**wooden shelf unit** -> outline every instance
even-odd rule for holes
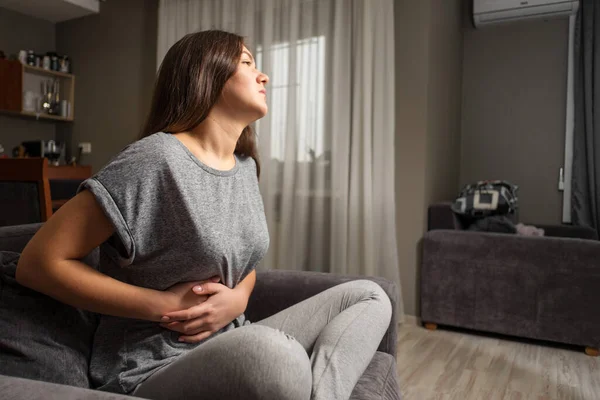
[[[53,121],[71,122],[74,120],[75,100],[75,77],[74,75],[21,64],[18,60],[12,60],[0,59],[0,112],[10,115]],[[67,100],[70,104],[70,114],[66,117],[41,112],[27,111],[23,109],[23,99],[25,91],[31,91],[41,96],[41,82],[44,80],[59,80],[59,100]]]
[[[47,70],[43,68],[27,65],[25,65],[21,64],[24,70],[31,73],[43,75],[51,77],[53,76],[56,77],[70,78],[74,78],[74,76],[75,75],[62,72]]]
[[[11,116],[19,117],[29,119],[34,118],[34,119],[50,121],[71,122],[73,121],[73,118],[63,117],[55,115],[52,115],[44,113],[39,113],[27,111],[15,111],[0,109],[0,114]]]

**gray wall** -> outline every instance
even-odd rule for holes
[[[439,0],[434,0],[431,15],[428,97],[428,130],[426,159],[425,204],[430,204],[451,199],[456,196],[459,185],[461,134],[461,102],[463,59],[462,0],[443,1]]]
[[[462,0],[395,0],[396,58],[396,174],[398,251],[405,313],[418,316],[420,250],[419,243],[425,231],[427,206],[430,202],[450,198],[456,195],[459,176],[459,154],[462,45]]]
[[[0,48],[6,55],[17,54],[19,50],[33,50],[38,53],[44,53],[55,50],[55,31],[54,24],[14,12],[0,7]],[[12,148],[27,140],[45,140],[54,139],[55,133],[55,122],[39,121],[12,116],[0,115],[0,143],[5,149],[6,154],[11,154]]]
[[[395,43],[396,71],[396,140],[395,144],[396,182],[396,203],[398,254],[405,314],[417,315],[417,247],[425,227],[425,169],[427,124],[429,57],[429,20],[431,12],[430,0],[417,1],[411,0],[395,0],[395,21],[396,39]]]
[[[98,170],[139,134],[150,104],[156,67],[156,48],[158,0],[120,0],[102,3],[100,14],[60,23],[56,26],[58,51],[69,54],[73,60],[73,69],[76,76],[76,97],[75,122],[65,129],[59,129],[57,136],[69,138],[75,151],[79,142],[92,142],[92,153],[83,157],[83,163],[92,165],[94,171]]]
[[[568,19],[521,22],[475,30],[467,20],[465,24],[464,43],[462,133],[460,180],[462,184],[483,179],[505,179],[520,186],[520,220],[532,223],[559,223],[561,219],[562,193],[557,190],[559,168],[563,165],[564,149]]]

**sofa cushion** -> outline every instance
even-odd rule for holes
[[[397,374],[396,361],[394,357],[387,353],[377,351],[367,368],[356,385],[351,395],[350,400],[400,400],[400,391]]]
[[[97,321],[96,316],[59,302],[47,296],[24,287],[15,281],[15,272],[20,253],[0,251],[0,326],[0,374],[81,387],[89,387],[88,366],[92,341]]]

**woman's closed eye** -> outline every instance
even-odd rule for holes
[[[252,62],[247,60],[246,61],[242,61],[242,63],[247,65],[250,66],[252,65]]]

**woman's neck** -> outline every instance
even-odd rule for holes
[[[213,168],[221,170],[227,170],[233,168],[235,165],[234,153],[237,142],[244,128],[233,122],[217,118],[210,115],[203,122],[193,129],[186,132],[176,133],[175,136],[201,161],[205,164]]]

